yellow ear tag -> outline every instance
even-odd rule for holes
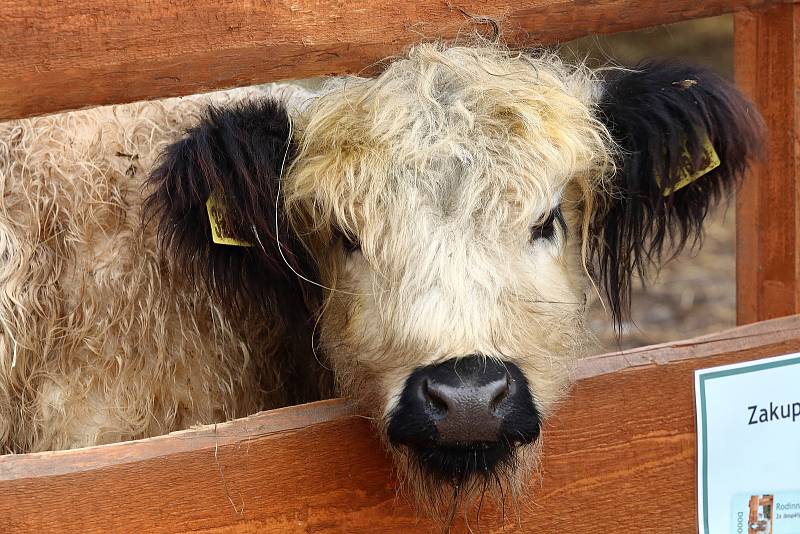
[[[208,199],[206,203],[207,211],[210,224],[213,242],[217,244],[244,247],[253,247],[251,243],[238,239],[232,231],[231,227],[226,218],[226,210],[224,204],[220,202],[216,195],[212,194]]]
[[[686,186],[718,167],[721,162],[707,134],[703,140],[704,156],[700,169],[696,170],[692,173],[691,166],[692,158],[686,149],[684,149],[683,156],[684,165],[682,165],[680,170],[679,179],[673,186],[668,188],[662,192],[665,197]],[[660,184],[660,177],[656,177],[659,184]]]

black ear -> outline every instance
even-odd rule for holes
[[[290,163],[295,152],[289,118],[283,106],[271,99],[240,104],[226,109],[210,107],[199,125],[188,131],[184,138],[167,147],[149,180],[151,192],[146,200],[145,213],[149,220],[157,221],[157,232],[162,251],[182,276],[187,275],[199,279],[226,309],[241,311],[256,305],[274,309],[275,304],[291,310],[304,302],[306,288],[292,270],[312,278],[314,265],[303,246],[289,227],[279,196],[282,169]],[[248,247],[214,243],[206,203],[212,194],[217,207],[224,206],[226,233],[252,245]]]
[[[763,121],[753,106],[728,82],[707,69],[670,62],[646,61],[630,70],[610,71],[600,103],[601,116],[618,146],[617,168],[607,206],[599,209],[592,233],[595,240],[589,245],[616,324],[629,309],[632,277],[636,272],[645,280],[647,268],[680,252],[687,243],[694,244],[701,236],[702,224],[711,207],[719,198],[735,189],[750,160],[760,155]],[[685,185],[684,178],[708,167],[708,141],[720,159],[719,166]]]

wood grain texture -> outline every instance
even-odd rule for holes
[[[763,162],[752,169],[737,197],[737,322],[742,324],[800,312],[800,180],[800,154],[798,144],[800,137],[800,69],[797,64],[800,57],[800,5],[771,6],[764,11],[739,13],[735,18],[735,59],[737,83],[755,102],[763,114],[768,128],[767,152]]]
[[[146,440],[71,451],[0,457],[0,532],[40,533],[177,532],[232,533],[259,532],[434,532],[434,524],[418,516],[402,495],[398,496],[391,469],[368,423],[340,399],[259,414],[242,420]],[[800,317],[795,316],[748,326],[696,339],[590,358],[582,363],[575,389],[544,430],[543,481],[517,511],[508,510],[503,528],[495,510],[483,514],[480,532],[566,532],[577,534],[604,532],[693,532],[695,528],[695,440],[693,370],[800,350]],[[467,531],[463,519],[454,530]]]
[[[517,44],[542,44],[563,41],[591,33],[608,33],[782,3],[778,0],[645,0],[637,2],[626,0],[495,0],[489,3],[477,0],[428,0],[416,2],[389,0],[196,0],[189,2],[150,0],[145,2],[80,0],[4,0],[0,15],[0,120],[48,113],[82,107],[189,94],[221,88],[316,75],[355,72],[420,40],[452,37],[487,27],[464,15],[495,18],[501,25],[504,37]]]

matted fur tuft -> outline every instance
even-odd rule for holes
[[[605,211],[601,211],[593,224],[590,246],[616,325],[629,308],[632,278],[636,273],[645,280],[648,268],[680,252],[686,245],[696,242],[701,236],[703,222],[711,206],[734,188],[751,160],[760,154],[763,123],[757,111],[731,84],[708,69],[663,61],[647,61],[630,70],[611,70],[599,103],[601,114],[619,148],[620,154],[613,183],[613,194]],[[686,186],[666,195],[679,179],[681,170],[701,169],[707,135],[721,160],[720,166]]]

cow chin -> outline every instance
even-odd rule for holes
[[[469,448],[448,450],[434,449],[419,451],[406,446],[388,445],[403,492],[410,498],[421,513],[441,522],[446,532],[457,517],[462,516],[470,524],[487,517],[490,522],[497,514],[500,523],[505,523],[504,518],[508,511],[518,509],[522,503],[521,498],[530,494],[526,489],[539,477],[539,459],[541,448],[541,439],[532,443],[498,450],[489,448]]]

